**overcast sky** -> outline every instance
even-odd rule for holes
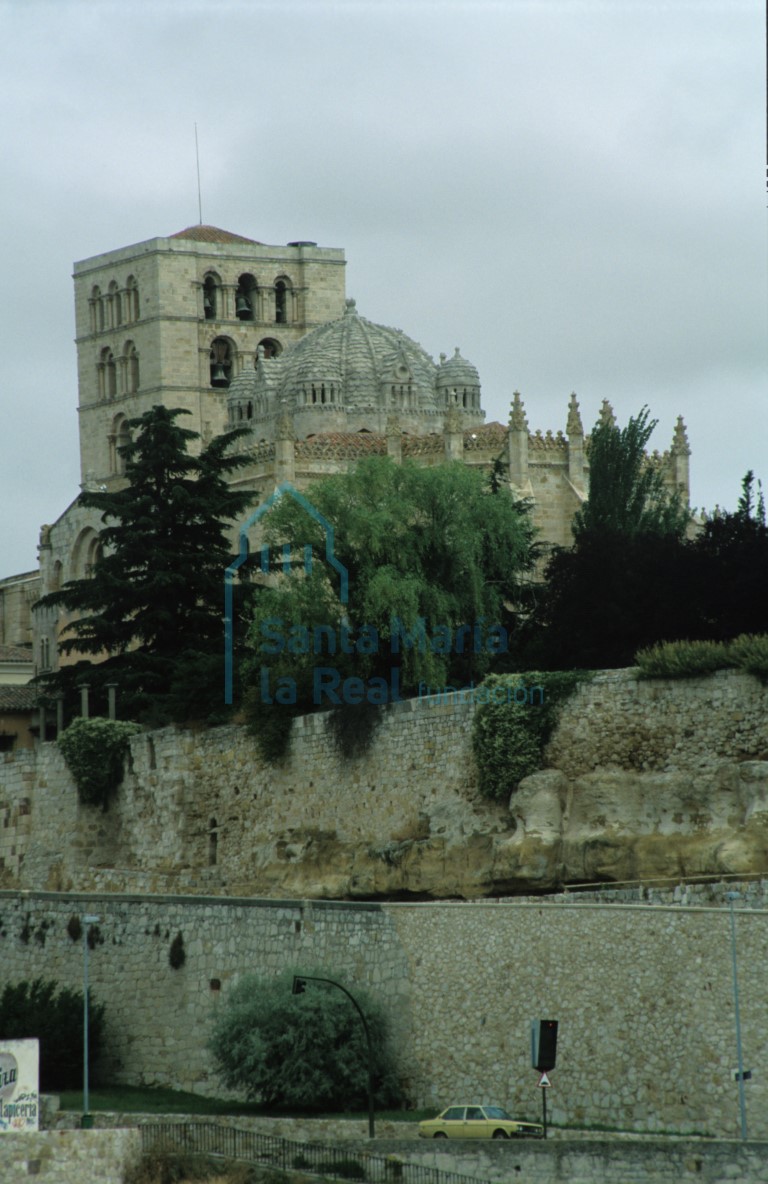
[[[587,429],[607,396],[622,423],[647,403],[659,423],[652,445],[667,449],[678,413],[690,431],[693,504],[735,508],[741,477],[749,467],[768,481],[764,7],[761,0],[674,0],[397,2],[126,0],[0,0],[0,54],[3,263],[0,577],[35,568],[39,525],[56,520],[78,491],[77,395],[71,271],[73,261],[182,229],[198,221],[194,125],[198,124],[204,221],[267,243],[306,239],[347,251],[347,292],[367,319],[401,328],[436,357],[457,347],[479,368],[486,419],[506,422],[512,392],[522,391],[531,429],[564,429],[569,393],[576,390]]]

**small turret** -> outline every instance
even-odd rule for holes
[[[515,390],[510,410],[509,427],[507,441],[508,463],[510,483],[520,491],[529,485],[528,459],[528,425],[523,403],[519,392]]]
[[[690,490],[689,459],[691,451],[688,440],[686,428],[682,416],[678,416],[673,436],[669,457],[670,468],[675,490],[679,492],[686,504],[690,503]]]
[[[568,437],[568,476],[572,485],[580,495],[585,495],[586,485],[584,438],[584,430],[575,391],[570,396],[566,429]]]

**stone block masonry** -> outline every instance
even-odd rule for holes
[[[403,1082],[411,1100],[420,1108],[481,1099],[502,1104],[521,1117],[537,1120],[542,1112],[538,1076],[530,1066],[529,1021],[543,1017],[559,1019],[558,1061],[547,1102],[554,1122],[653,1133],[701,1134],[738,1138],[739,1122],[729,914],[726,908],[676,904],[605,904],[577,899],[389,904],[0,892],[0,984],[43,976],[74,988],[82,985],[82,941],[72,941],[67,928],[71,916],[99,915],[98,940],[88,962],[94,996],[107,1004],[107,1056],[102,1070],[111,1081],[174,1086],[210,1095],[222,1092],[207,1045],[213,1013],[222,1006],[233,983],[247,972],[271,976],[285,969],[324,973],[351,988],[366,987],[384,1005]],[[750,1137],[768,1137],[768,1088],[760,1068],[768,1059],[768,998],[764,989],[768,939],[767,884],[736,914],[742,1037],[746,1067],[754,1071],[746,1090]],[[180,932],[186,959],[178,970],[170,965],[170,946]]]
[[[127,1171],[138,1162],[141,1150],[140,1134],[137,1128],[120,1130],[54,1131],[18,1134],[7,1133],[0,1136],[0,1168],[3,1180],[12,1181],[38,1177],[47,1184],[83,1184],[95,1180],[102,1184],[123,1184]]]
[[[0,887],[349,899],[477,897],[559,888],[574,883],[768,873],[768,693],[756,678],[727,670],[707,679],[641,682],[633,671],[613,671],[582,685],[565,705],[540,771],[525,779],[504,803],[490,803],[481,796],[472,748],[473,705],[458,695],[409,700],[386,709],[366,753],[349,760],[338,755],[325,713],[296,720],[289,755],[279,766],[264,765],[253,737],[241,726],[186,733],[172,728],[135,737],[125,777],[107,812],[82,807],[57,745],[45,743],[36,753],[0,759]]]
[[[108,1075],[119,1081],[177,1085],[207,1094],[220,1090],[206,1046],[211,1014],[241,974],[313,967],[379,995],[388,1010],[403,1079],[414,1102],[435,1107],[468,1098],[495,1100],[535,1120],[542,1102],[528,1060],[529,1020],[551,1016],[561,1021],[561,1048],[549,1101],[556,1120],[656,1132],[739,1134],[729,920],[720,895],[683,891],[651,905],[621,895],[611,903],[572,895],[524,897],[576,883],[657,877],[669,885],[699,874],[750,882],[738,911],[738,949],[750,1132],[768,1136],[768,1099],[759,1066],[767,1061],[768,1003],[764,988],[768,942],[768,901],[759,877],[768,875],[768,715],[765,690],[756,679],[730,672],[687,683],[641,683],[628,671],[598,675],[568,701],[545,756],[545,769],[524,780],[506,804],[482,800],[471,747],[472,707],[458,696],[432,707],[416,699],[387,710],[366,754],[347,762],[339,756],[321,714],[297,721],[288,758],[281,766],[265,767],[245,729],[233,727],[191,733],[169,729],[136,737],[123,783],[106,813],[83,807],[55,743],[0,762],[0,984],[43,975],[77,988],[82,978],[82,949],[67,933],[69,919],[87,912],[103,917],[90,969],[96,995],[108,1003]],[[186,960],[178,970],[170,966],[170,946],[180,932]]]

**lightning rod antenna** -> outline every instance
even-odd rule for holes
[[[196,159],[197,171],[198,202],[199,212],[199,224],[203,225],[202,212],[201,190],[200,179],[200,173],[199,150],[197,125],[196,121],[194,125],[195,133]]]

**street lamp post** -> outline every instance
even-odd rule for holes
[[[306,975],[302,976],[294,975],[292,986],[292,994],[296,995],[304,993],[307,980],[327,983],[341,990],[348,998],[356,1009],[363,1026],[367,1042],[368,1052],[368,1116],[369,1138],[375,1138],[374,1087],[374,1063],[373,1046],[369,1027],[364,1014],[358,1003],[350,992],[337,981],[326,978]]]
[[[738,1076],[741,1136],[742,1140],[747,1141],[747,1126],[744,1081],[744,1066],[741,1033],[738,983],[734,901],[740,899],[740,893],[735,891],[727,893],[726,898],[729,903],[730,914],[733,987],[737,1053],[737,1072]]]
[[[83,918],[83,972],[84,988],[83,995],[84,1001],[83,1024],[83,1110],[82,1127],[89,1127],[91,1123],[91,1117],[89,1113],[89,997],[88,974],[89,925],[96,924],[100,921],[100,916],[85,914]]]

